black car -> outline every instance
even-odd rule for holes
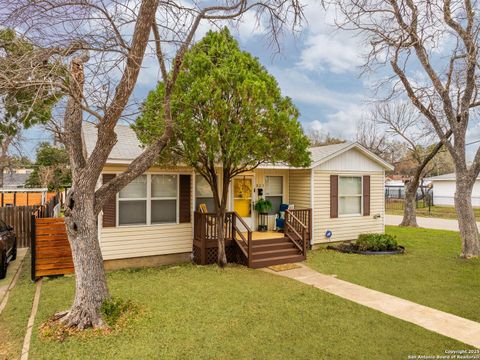
[[[7,270],[8,263],[16,259],[17,253],[17,244],[15,232],[14,232],[12,227],[6,224],[4,221],[0,220],[0,279],[5,278]]]

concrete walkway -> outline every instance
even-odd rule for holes
[[[7,275],[4,279],[0,280],[0,314],[5,306],[8,298],[8,294],[14,286],[16,281],[18,278],[20,269],[28,249],[29,248],[17,248],[17,257],[15,261],[11,262],[8,266],[7,271]]]
[[[315,287],[319,289],[392,316],[415,324],[429,330],[454,339],[480,349],[480,323],[463,318],[409,301],[390,295],[370,289],[319,273],[302,264],[298,264],[300,268],[276,272],[269,269],[263,270],[278,275],[287,277]]]
[[[418,217],[417,215],[417,223],[419,227],[426,228],[434,229],[445,230],[459,231],[458,220],[446,219],[434,218]],[[385,215],[385,225],[391,225],[396,226],[400,224],[403,217],[398,215]],[[477,224],[480,230],[480,224],[478,221]]]

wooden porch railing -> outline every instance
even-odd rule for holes
[[[244,220],[235,212],[227,212],[225,216],[225,225],[224,229],[227,258],[229,262],[237,262],[251,267],[255,253],[253,245],[253,232]],[[218,242],[217,215],[213,213],[194,212],[194,232],[193,257],[195,262],[202,265],[211,264],[216,262],[218,253]],[[285,238],[292,242],[298,250],[299,254],[306,257],[307,248],[311,238],[312,218],[311,209],[298,209],[294,210],[288,210],[285,214],[285,229],[284,227]]]
[[[200,264],[207,264],[216,262],[218,245],[217,215],[214,213],[204,213],[195,211],[194,214],[194,257],[196,262]],[[227,212],[225,216],[224,235],[226,245],[227,257],[234,243],[238,245],[248,262],[249,254],[251,255],[251,247],[252,231],[239,215],[234,212]],[[246,228],[247,236],[238,228],[238,221]]]
[[[285,226],[284,230],[285,236],[292,242],[293,242],[303,256],[306,256],[307,250],[307,240],[308,242],[307,233],[307,226],[296,217],[290,210],[285,211]]]
[[[236,242],[246,258],[247,262],[247,266],[250,267],[252,259],[252,231],[244,220],[239,216],[237,212],[233,212],[229,214],[231,214],[232,218],[232,239]],[[237,220],[243,225],[247,232],[247,239],[237,226]],[[237,239],[239,235],[240,239]]]
[[[297,209],[287,210],[292,214],[303,224],[307,227],[307,240],[309,241],[311,240],[312,228],[312,211],[309,207],[305,209]]]

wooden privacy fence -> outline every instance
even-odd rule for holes
[[[33,281],[43,276],[58,275],[73,273],[74,269],[70,246],[67,235],[64,218],[59,218],[41,217],[41,211],[37,211],[31,216],[32,226],[32,272],[31,276]]]
[[[13,190],[3,190],[0,194],[0,201],[2,207],[15,206],[30,206],[41,205],[50,202],[52,198],[56,196],[56,193],[52,192],[44,193],[43,192],[27,191],[28,190],[23,191],[17,189]]]
[[[17,239],[17,247],[21,248],[24,247],[30,247],[31,243],[31,215],[34,210],[38,207],[36,206],[18,206],[14,207],[0,207],[0,219],[4,221],[8,225],[13,226]]]

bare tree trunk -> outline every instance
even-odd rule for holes
[[[4,166],[0,166],[0,188],[3,188],[4,184],[4,172],[5,168]]]
[[[225,209],[220,209],[217,213],[217,226],[218,248],[218,256],[217,261],[218,265],[222,268],[226,266],[227,262],[225,246]]]
[[[400,226],[418,227],[416,219],[416,197],[418,182],[415,182],[415,178],[406,184],[405,189],[405,205],[403,219]]]
[[[68,312],[58,315],[62,317],[61,322],[67,326],[82,329],[89,327],[99,328],[105,325],[100,314],[100,308],[105,300],[110,298],[108,290],[102,256],[98,239],[97,219],[94,213],[94,192],[81,191],[81,194],[75,194],[74,190],[69,195],[66,206],[67,206],[65,221],[75,269],[76,279],[76,287],[75,298],[72,306]]]
[[[455,199],[455,205],[458,217],[459,227],[462,240],[462,249],[461,256],[467,258],[476,257],[480,256],[480,248],[479,235],[474,212],[471,201],[471,197],[474,183],[474,181],[470,181],[467,177],[468,175],[457,172]]]

